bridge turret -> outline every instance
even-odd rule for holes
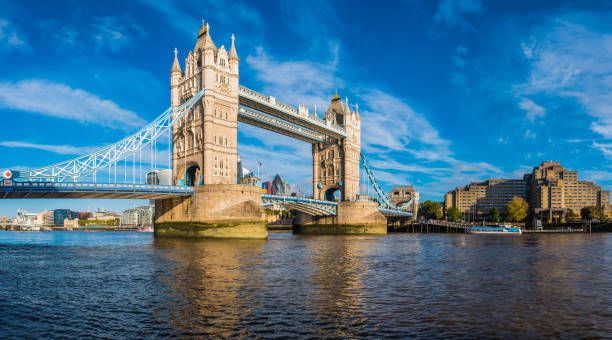
[[[328,137],[325,142],[313,144],[312,152],[313,156],[313,189],[314,197],[318,199],[333,200],[335,191],[340,191],[340,200],[355,200],[359,190],[359,166],[360,144],[360,120],[356,112],[351,112],[347,99],[345,105],[337,93],[331,98],[331,102],[325,114],[325,119],[328,123],[343,126],[346,132],[346,138],[337,139]]]
[[[342,104],[342,101],[340,97],[337,93],[332,97],[330,106],[328,108],[325,114],[325,120],[337,125],[344,126],[344,118],[345,110]]]
[[[229,54],[229,62],[231,71],[235,74],[239,74],[238,70],[239,64],[239,59],[235,46],[235,38],[234,34],[232,34],[231,39],[231,46]]]
[[[182,75],[182,71],[177,56],[178,52],[176,48],[174,50],[174,59],[173,64],[171,70],[171,104],[173,108],[177,107],[181,104],[180,102],[179,85]]]
[[[182,121],[173,127],[173,169],[175,183],[184,183],[188,185],[228,184],[235,183],[237,172],[237,137],[238,87],[238,66],[239,62],[233,39],[229,53],[223,45],[217,48],[212,39],[209,25],[203,21],[194,49],[187,55],[184,76],[178,79],[178,101],[179,105],[188,100],[202,89],[206,90],[202,98],[185,117]]]

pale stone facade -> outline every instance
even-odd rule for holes
[[[314,198],[331,200],[335,191],[340,190],[340,201],[355,200],[359,192],[359,184],[360,142],[361,123],[358,110],[351,111],[347,101],[344,105],[337,93],[333,98],[325,114],[325,120],[329,123],[345,127],[346,139],[336,139],[327,137],[325,142],[312,144],[313,168],[313,190]]]
[[[173,176],[174,184],[184,183],[189,185],[220,184],[236,183],[237,174],[237,128],[239,69],[239,61],[232,36],[229,55],[224,46],[217,48],[210,35],[210,28],[207,24],[202,26],[194,49],[188,53],[185,59],[185,71],[181,70],[176,49],[174,62],[171,71],[171,103],[174,108],[180,105],[204,88],[205,92],[200,102],[182,119],[173,128]]]

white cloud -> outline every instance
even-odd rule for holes
[[[57,145],[40,144],[27,142],[17,141],[1,141],[0,146],[12,148],[29,148],[42,150],[52,152],[57,154],[66,155],[77,155],[86,154],[90,152],[94,151],[100,147],[86,146]]]
[[[590,125],[592,131],[606,138],[612,138],[612,26],[608,15],[589,13],[577,13],[579,14],[564,15],[551,19],[534,32],[527,42],[520,44],[530,67],[529,79],[524,83],[517,86],[515,90],[519,98],[523,100],[522,96],[532,94],[558,99],[567,99],[579,104],[583,107],[585,113],[594,119]]]
[[[263,87],[262,91],[269,95],[275,96],[280,100],[295,106],[303,103],[310,107],[311,113],[316,103],[318,107],[317,111],[321,117],[328,105],[334,89],[343,86],[343,81],[334,75],[337,69],[338,45],[330,45],[329,49],[330,59],[327,63],[319,63],[301,60],[297,61],[278,61],[266,54],[262,47],[258,47],[256,55],[250,55],[245,59],[249,68],[256,72],[255,77]]]
[[[434,24],[439,27],[440,26],[450,29],[458,29],[464,31],[474,30],[474,26],[468,22],[467,18],[468,16],[477,15],[484,11],[483,0],[442,0],[438,5],[437,10],[434,16]]]
[[[96,95],[92,94],[80,89],[74,89],[66,85],[45,80],[31,79],[15,83],[9,82],[0,82],[0,107],[30,112],[58,118],[74,120],[84,123],[97,124],[109,127],[126,130],[143,126],[146,122],[134,112],[120,107],[112,101],[102,99]]]
[[[585,170],[587,171],[582,171],[580,172],[581,176],[584,180],[587,180],[592,181],[599,184],[604,183],[608,183],[606,184],[612,183],[612,173],[611,171],[599,170]]]
[[[542,107],[538,105],[530,99],[524,98],[519,102],[518,106],[527,113],[525,116],[528,121],[533,122],[538,117],[544,117],[546,114],[546,110]]]
[[[381,151],[408,151],[407,145],[414,142],[437,147],[436,152],[441,150],[448,154],[446,150],[450,142],[441,138],[438,132],[428,121],[423,114],[418,113],[409,105],[401,99],[376,89],[366,89],[358,92],[358,98],[364,102],[366,109],[359,112],[362,122],[362,144],[365,149],[375,149]]]
[[[115,53],[126,47],[130,46],[134,40],[143,38],[146,35],[144,29],[132,19],[126,16],[118,17],[105,16],[94,18],[91,25],[93,32],[92,36],[90,38],[95,42],[97,50],[107,49]],[[74,38],[70,35],[66,35],[65,38]]]
[[[600,151],[607,157],[612,158],[612,143],[601,143],[593,142],[592,145],[592,147]]]
[[[17,51],[25,54],[29,54],[33,51],[25,38],[18,30],[9,20],[0,17],[0,49],[8,52],[13,51]]]
[[[127,48],[135,46],[137,41],[143,39],[147,35],[145,30],[133,19],[127,15],[120,16],[107,16],[88,18],[87,24],[66,24],[53,19],[40,22],[40,29],[49,33],[49,37],[53,40],[52,47],[60,54],[66,53],[65,48],[69,48],[72,54],[75,50],[82,54],[94,52],[99,53],[103,51],[108,51],[115,53]]]
[[[534,132],[528,129],[529,130],[526,130],[523,136],[524,139],[532,139],[532,140],[536,138],[537,136],[538,135]]]

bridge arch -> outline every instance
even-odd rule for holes
[[[329,201],[337,201],[335,200],[341,201],[342,199],[342,189],[340,186],[334,185],[335,186],[328,187],[324,192],[324,200]]]
[[[192,163],[188,165],[185,171],[185,175],[184,182],[185,180],[185,185],[190,186],[196,186],[201,184],[201,171],[199,165]]]

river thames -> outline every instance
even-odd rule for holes
[[[242,337],[365,338],[369,337],[462,338],[538,338],[542,337],[591,338],[612,336],[612,234],[523,235],[519,236],[449,234],[392,234],[376,237],[342,236],[299,236],[288,233],[271,233],[268,241],[226,241],[156,240],[151,233],[107,232],[0,232],[0,336],[9,338],[76,337],[136,338],[179,337]]]

